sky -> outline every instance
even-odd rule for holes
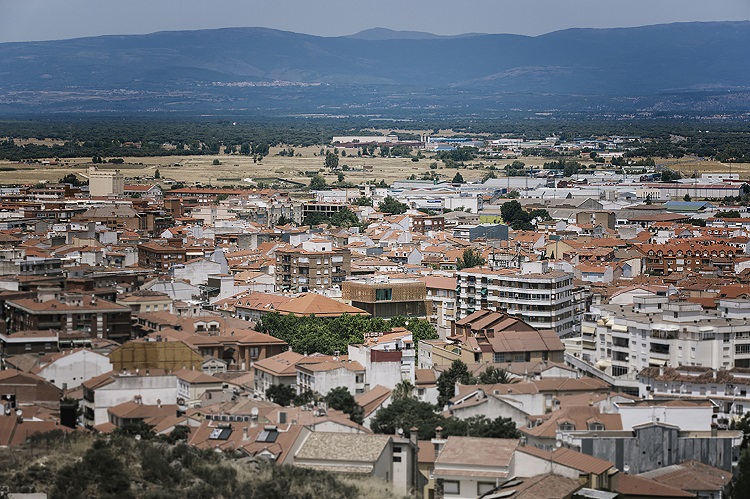
[[[323,36],[343,36],[376,27],[404,30],[425,31],[445,35],[474,32],[536,35],[567,28],[589,28],[622,27],[678,22],[701,21],[750,20],[750,0],[378,0],[374,1],[352,0],[0,0],[0,42],[62,39],[111,34],[141,34],[169,30],[185,30],[230,27],[265,27]]]

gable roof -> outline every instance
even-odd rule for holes
[[[478,466],[485,467],[489,466],[508,467],[512,460],[513,453],[519,444],[517,439],[505,439],[470,437],[450,436],[446,441],[435,462],[436,466],[441,465],[460,464],[466,466]]]
[[[366,311],[343,303],[333,299],[314,293],[305,293],[285,303],[279,305],[276,309],[282,315],[294,314],[300,316],[314,315],[317,317],[337,317],[344,314],[357,315],[369,315]]]
[[[291,351],[287,351],[277,355],[257,361],[253,364],[254,368],[262,370],[278,376],[279,375],[292,376],[296,377],[296,364],[306,357],[304,355]]]
[[[614,463],[565,448],[557,449],[553,451],[546,451],[529,445],[518,447],[515,451],[524,453],[549,461],[586,473],[599,475],[615,467]]]
[[[594,406],[573,406],[551,412],[546,420],[542,424],[529,428],[521,428],[520,430],[525,433],[533,436],[540,437],[555,438],[556,433],[559,425],[565,423],[572,424],[576,430],[588,430],[589,424],[596,423],[601,423],[605,430],[622,430],[622,422],[620,414],[611,414],[601,413],[598,407]],[[529,418],[534,419],[531,415]]]
[[[368,416],[377,410],[391,396],[392,390],[380,385],[377,385],[365,393],[356,395],[355,398],[356,402],[364,409],[364,415]]]
[[[391,436],[385,435],[346,433],[313,432],[307,437],[295,455],[295,459],[306,460],[316,460],[334,462],[340,462],[372,465],[384,451],[391,440]]]
[[[695,497],[694,494],[658,482],[644,477],[626,474],[619,474],[614,489],[621,494],[629,496],[643,496],[651,498],[656,497]]]

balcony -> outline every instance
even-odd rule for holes
[[[670,353],[670,346],[668,345],[656,343],[651,343],[650,348],[650,353],[653,357],[653,355],[664,356],[668,357]]]
[[[629,340],[624,339],[616,337],[612,337],[612,346],[616,348],[623,348],[627,349],[629,346]]]

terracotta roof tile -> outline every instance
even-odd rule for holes
[[[602,474],[615,467],[614,463],[565,448],[556,449],[555,451],[547,451],[531,446],[527,446],[518,447],[517,452],[522,452],[545,460],[554,462],[567,467],[572,468],[585,473],[598,474]]]

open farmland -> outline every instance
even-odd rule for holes
[[[329,184],[338,181],[337,172],[330,172],[324,169],[324,158],[320,154],[320,147],[295,148],[295,157],[277,155],[283,148],[271,148],[270,154],[259,162],[254,162],[252,157],[234,154],[143,157],[124,157],[125,163],[120,165],[98,165],[102,168],[118,168],[124,171],[129,183],[148,181],[158,169],[163,179],[169,179],[190,185],[198,183],[220,186],[235,185],[253,185],[244,179],[270,184],[280,178],[307,184],[310,176],[316,172],[321,173]],[[494,165],[501,177],[503,166],[513,161],[506,159],[489,160],[475,159],[459,170],[447,168],[430,153],[416,162],[408,158],[356,157],[356,149],[349,149],[346,156],[339,157],[339,167],[348,166],[350,171],[342,171],[347,182],[357,183],[384,180],[388,183],[415,175],[418,180],[426,173],[435,172],[441,180],[450,181],[458,170],[467,182],[481,180],[489,165]],[[0,184],[28,184],[40,182],[55,182],[66,174],[75,173],[85,176],[88,168],[93,165],[90,158],[61,159],[58,164],[44,165],[37,163],[28,163],[0,161]],[[700,158],[685,157],[678,159],[658,159],[656,164],[679,171],[686,177],[696,172],[701,173],[730,172],[739,173],[742,178],[750,177],[750,163],[740,163],[728,164]],[[523,157],[519,160],[533,168],[540,168],[550,158],[532,157]],[[431,163],[437,163],[437,170],[430,170]],[[214,160],[218,160],[220,164],[214,166]]]
[[[137,181],[136,177],[152,177],[158,168],[162,178],[190,184],[196,183],[216,185],[250,185],[242,179],[267,182],[280,178],[309,184],[309,175],[319,171],[329,184],[337,181],[337,174],[324,171],[324,158],[319,155],[320,147],[297,148],[294,153],[302,156],[278,156],[279,148],[271,148],[271,153],[260,162],[254,162],[251,156],[229,155],[173,156],[124,158],[125,163],[120,165],[98,165],[102,168],[120,168],[131,181]],[[384,180],[388,183],[414,175],[419,178],[425,173],[431,171],[429,165],[437,160],[428,156],[415,162],[408,158],[356,157],[356,150],[349,150],[346,156],[339,158],[339,167],[347,165],[351,171],[343,171],[346,181],[355,183]],[[62,159],[58,165],[44,165],[0,161],[0,184],[53,182],[70,173],[86,174],[88,167],[93,166],[90,158]],[[479,180],[484,173],[484,168],[471,166],[459,170],[445,168],[439,160],[437,172],[444,179],[450,181],[458,170],[466,181]],[[486,168],[493,162],[500,169],[508,161],[482,162]],[[479,165],[480,161],[476,160],[470,165]],[[212,164],[217,158],[221,165]],[[366,170],[365,166],[372,166],[372,170]],[[9,167],[16,170],[6,171]]]

